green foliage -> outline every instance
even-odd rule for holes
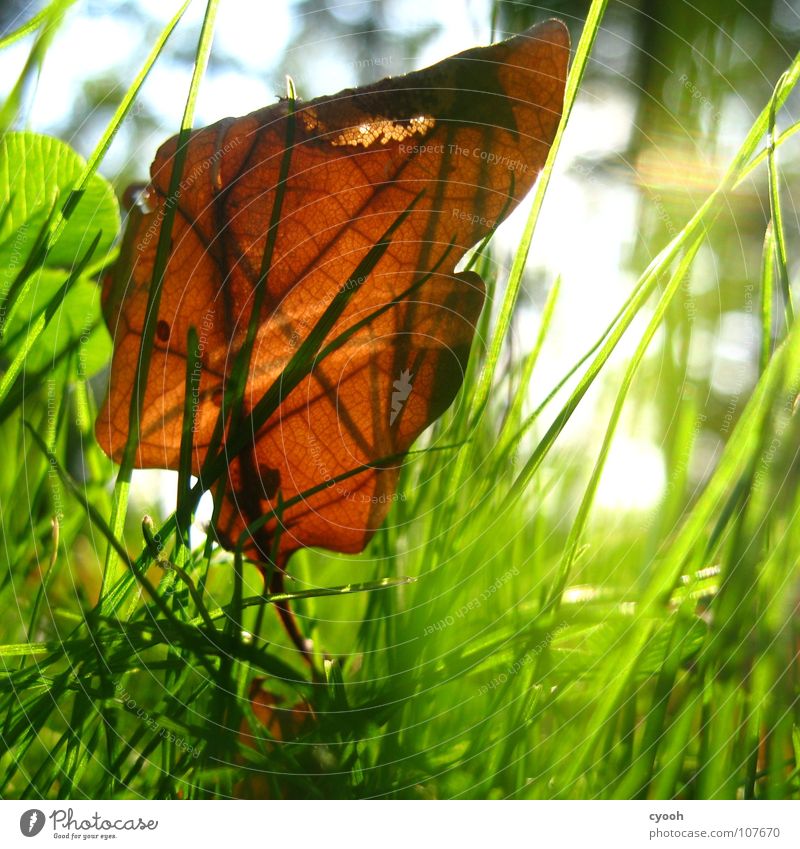
[[[180,13],[159,40],[87,165],[60,141],[11,133],[0,139],[0,267],[11,291],[0,382],[0,428],[13,460],[0,465],[0,599],[6,612],[0,626],[0,793],[4,797],[195,797],[249,795],[320,797],[783,798],[800,796],[796,667],[800,494],[798,487],[800,332],[787,296],[792,244],[780,215],[780,151],[795,129],[776,134],[775,125],[800,73],[800,58],[791,63],[720,180],[646,264],[615,317],[534,411],[528,412],[528,389],[548,351],[553,315],[562,307],[556,280],[537,332],[518,364],[502,367],[528,252],[547,184],[542,183],[507,286],[485,245],[471,260],[486,280],[491,301],[504,297],[497,318],[487,311],[460,399],[421,441],[404,470],[390,520],[359,558],[305,550],[292,559],[288,593],[268,596],[256,567],[208,542],[193,546],[189,527],[202,487],[180,470],[176,512],[153,524],[128,497],[130,463],[110,498],[112,469],[91,438],[94,397],[87,379],[107,356],[107,340],[98,326],[84,339],[85,316],[98,320],[96,278],[118,228],[116,202],[95,169]],[[708,379],[688,376],[692,326],[686,317],[703,250],[726,243],[738,223],[735,190],[746,177],[764,185],[763,255],[745,282],[759,314],[759,380],[727,427],[722,451],[705,478],[693,480],[689,471],[709,422],[699,402]],[[669,418],[658,435],[666,464],[667,485],[655,510],[611,513],[597,498],[622,421],[655,403],[669,404]],[[272,612],[289,599],[314,646],[316,674],[312,677]],[[571,421],[591,393],[599,394],[598,440],[577,450],[567,442]],[[575,98],[605,6],[595,2],[574,60],[569,92]],[[215,3],[209,3],[182,128],[187,130],[211,35]],[[289,367],[295,380],[318,353],[337,301]],[[656,348],[680,377],[664,384],[668,398],[650,398]],[[261,686],[272,695],[271,722],[253,695]],[[218,456],[211,456],[206,486],[225,470]],[[302,720],[290,709],[310,705]]]
[[[0,261],[5,269],[24,263],[32,252],[37,234],[42,230],[55,208],[62,208],[85,167],[85,162],[65,143],[60,140],[27,132],[10,132],[0,138],[0,200],[3,210],[3,225],[0,229]],[[118,205],[112,189],[105,179],[96,174],[91,177],[60,236],[50,248],[42,266],[49,270],[69,270],[85,251],[97,231],[104,233],[97,249],[102,253],[107,251],[115,239],[119,228]]]
[[[30,133],[8,133],[0,139],[0,204],[3,210],[3,221],[0,230],[0,266],[3,270],[3,355],[14,359],[24,347],[30,330],[51,305],[55,314],[26,352],[26,368],[37,371],[61,359],[63,353],[79,346],[83,376],[91,376],[105,365],[110,355],[110,338],[102,322],[97,287],[90,275],[90,268],[76,278],[66,291],[61,291],[63,284],[97,238],[92,254],[96,265],[110,249],[120,227],[117,201],[109,183],[97,174],[92,176],[61,233],[36,269],[31,285],[23,287],[20,272],[29,262],[55,210],[63,207],[85,167],[85,163],[69,146],[59,140]]]

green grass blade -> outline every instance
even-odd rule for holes
[[[6,371],[0,380],[0,405],[4,402],[9,392],[16,380],[32,347],[61,307],[68,292],[74,283],[81,277],[95,252],[102,236],[102,231],[98,231],[83,257],[73,268],[65,281],[41,313],[36,317],[27,331],[23,343]]]
[[[19,27],[0,39],[0,51],[35,31],[47,21],[51,13],[50,7],[46,6],[26,22]]]
[[[139,354],[129,412],[128,434],[122,456],[115,489],[110,526],[115,536],[119,537],[122,533],[135,455],[138,446],[140,417],[148,377],[163,282],[171,246],[171,233],[177,210],[177,199],[187,154],[187,142],[191,130],[198,91],[209,58],[218,0],[208,0],[195,56],[193,71],[179,133],[167,197],[157,245],[151,285],[149,290]],[[119,577],[115,548],[111,545],[107,551],[101,588],[101,597],[107,592],[109,585]]]
[[[794,313],[787,264],[787,255],[784,224],[780,198],[779,183],[775,153],[776,142],[775,131],[775,103],[784,81],[783,76],[778,84],[771,102],[769,124],[768,166],[770,211],[775,252],[775,264],[783,298],[787,326],[791,326]]]
[[[777,250],[772,222],[771,220],[766,229],[762,254],[760,300],[761,330],[759,362],[759,373],[763,375],[772,354],[773,320],[772,314],[773,304],[773,296],[774,266]]]
[[[474,429],[485,410],[496,371],[510,326],[519,294],[532,240],[565,130],[586,70],[591,52],[607,5],[607,0],[593,0],[576,50],[566,84],[563,114],[546,161],[538,179],[532,205],[518,249],[515,255],[502,305],[485,363],[470,401],[470,427]],[[456,484],[461,479],[457,473]]]
[[[613,407],[600,450],[575,519],[570,530],[559,568],[557,579],[552,585],[546,609],[552,606],[557,611],[575,560],[614,436],[633,380],[655,334],[661,325],[668,309],[684,282],[703,240],[702,236],[692,244],[674,272],[634,353],[629,361]]]

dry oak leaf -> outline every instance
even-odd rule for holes
[[[339,292],[353,290],[322,347],[357,326],[347,342],[313,363],[310,373],[280,396],[280,406],[251,434],[247,444],[227,454],[227,484],[216,531],[224,545],[234,546],[247,525],[269,515],[247,539],[246,552],[254,559],[283,566],[292,551],[312,545],[352,554],[361,550],[384,519],[394,496],[401,460],[419,434],[450,406],[460,386],[485,291],[476,273],[455,273],[455,265],[528,193],[544,163],[561,117],[570,40],[562,22],[551,19],[501,43],[462,52],[423,70],[307,102],[286,100],[238,119],[226,119],[191,134],[181,180],[142,413],[136,466],[178,469],[187,367],[187,335],[191,325],[199,332],[200,370],[191,383],[196,411],[192,451],[193,474],[201,473],[234,361],[247,332],[257,286],[265,286],[240,416],[226,430],[227,439],[274,384]],[[129,409],[160,229],[165,214],[176,145],[174,137],[158,150],[143,202],[131,209],[119,261],[104,284],[104,312],[115,343],[108,393],[95,425],[98,442],[118,462],[128,434]],[[391,237],[369,274],[358,277],[356,270],[392,226]],[[275,202],[280,212],[268,269],[260,276]],[[274,513],[281,501],[280,526]]]

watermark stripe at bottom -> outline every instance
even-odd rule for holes
[[[800,840],[797,802],[682,801],[678,802],[632,801],[456,801],[450,802],[367,800],[354,802],[332,801],[80,801],[0,801],[0,844],[4,847],[31,846],[42,843],[99,841],[121,845],[171,849],[178,845],[203,847],[258,844],[281,845],[346,845],[351,849],[382,847],[408,849],[408,845],[478,847],[501,843],[528,846],[584,846],[621,848],[651,846],[748,846],[795,847]]]

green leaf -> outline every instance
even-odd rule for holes
[[[95,265],[110,249],[120,225],[118,205],[110,184],[97,173],[91,177],[69,220],[28,287],[21,293],[12,314],[8,302],[15,279],[33,250],[37,239],[54,209],[62,206],[85,167],[85,161],[66,144],[56,139],[30,133],[9,133],[0,140],[0,267],[0,317],[4,356],[10,359],[20,350],[35,319],[40,316],[96,238]],[[101,319],[99,288],[86,275],[71,284],[51,320],[41,332],[26,359],[26,366],[33,369],[45,367],[66,348],[77,346],[78,375],[86,378],[104,366],[110,355],[110,339]]]
[[[111,339],[101,314],[99,286],[85,277],[76,281],[70,288],[49,324],[45,327],[25,360],[26,369],[35,371],[51,366],[60,353],[71,347],[76,349],[77,375],[83,378],[92,376],[108,363],[112,348]],[[4,345],[3,354],[10,359],[21,347],[28,328],[55,295],[64,282],[65,273],[44,269],[34,280],[31,288],[20,300],[17,310],[6,331],[7,340]]]
[[[13,132],[0,137],[0,209],[4,210],[0,227],[0,265],[3,289],[7,289],[31,252],[37,236],[54,207],[62,207],[85,167],[85,160],[67,144],[55,138],[27,132]],[[120,225],[118,204],[110,184],[96,173],[90,179],[82,196],[59,237],[46,257],[45,268],[69,269],[85,252],[98,231],[103,231],[97,250],[97,256],[102,257],[114,241]]]

